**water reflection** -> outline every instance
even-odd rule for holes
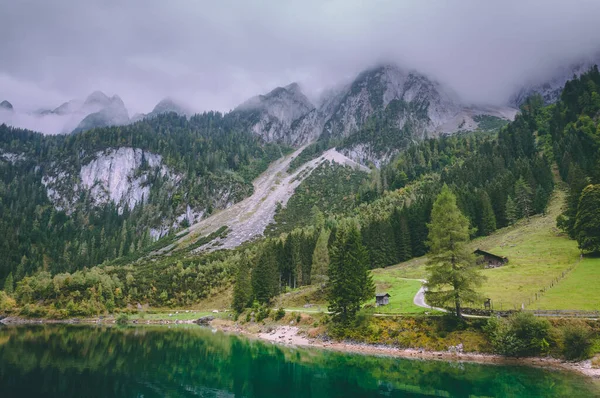
[[[564,396],[576,397],[597,396],[598,392],[586,379],[573,374],[523,367],[488,366],[466,363],[412,360],[345,354],[316,350],[286,348],[224,334],[193,326],[171,329],[160,327],[117,328],[56,325],[0,328],[0,396],[5,397],[314,397],[363,397],[378,396],[401,397],[434,396],[480,396],[541,397]]]

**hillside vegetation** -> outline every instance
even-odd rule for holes
[[[279,295],[302,288],[326,292],[332,277],[345,276],[343,263],[350,260],[361,277],[347,279],[371,284],[371,274],[365,268],[378,269],[373,282],[383,289],[407,286],[395,293],[406,312],[414,311],[409,302],[417,283],[401,282],[399,278],[426,279],[423,255],[427,254],[432,205],[442,189],[456,197],[456,210],[466,217],[473,249],[478,247],[509,256],[508,266],[483,271],[489,278],[480,290],[494,305],[511,308],[548,306],[556,288],[574,276],[582,279],[588,262],[577,263],[580,250],[590,257],[599,240],[594,208],[600,158],[600,134],[597,121],[600,108],[600,72],[593,70],[568,84],[559,103],[546,107],[538,96],[526,101],[515,121],[494,132],[479,132],[427,140],[412,144],[379,170],[372,171],[367,178],[343,186],[344,172],[335,172],[299,182],[296,197],[290,199],[289,214],[281,209],[279,217],[288,217],[284,233],[256,239],[231,250],[223,250],[208,254],[166,250],[172,240],[167,239],[164,255],[139,258],[126,265],[118,261],[73,272],[64,272],[45,266],[42,246],[30,245],[41,259],[24,272],[17,269],[4,278],[5,293],[4,307],[28,315],[80,316],[106,313],[144,303],[153,306],[193,306],[232,285],[232,306],[239,312],[257,305],[271,306]],[[220,145],[233,145],[238,134],[232,131],[230,139],[212,137],[210,116],[204,116],[208,125],[197,134],[207,134]],[[280,147],[256,145],[257,160],[247,160],[252,164],[261,164]],[[557,191],[551,166],[556,163],[569,192]],[[222,158],[220,174],[236,173],[246,183],[242,165],[227,168]],[[345,290],[354,294],[364,287],[352,285]],[[587,207],[578,208],[582,196]],[[318,203],[336,210],[319,209]],[[117,128],[114,139],[123,138]],[[192,173],[202,171],[204,161]],[[575,272],[580,264],[587,264],[580,272]],[[90,228],[88,233],[98,233],[98,228]],[[184,158],[174,164],[185,166]],[[181,238],[195,240],[200,235]],[[370,299],[365,292],[359,299]],[[333,196],[323,200],[320,195]]]

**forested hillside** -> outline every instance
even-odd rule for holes
[[[163,115],[127,126],[96,129],[72,135],[47,136],[29,131],[0,126],[0,232],[3,237],[0,247],[0,279],[4,280],[10,273],[15,282],[38,271],[70,272],[129,254],[151,244],[157,237],[186,226],[193,221],[187,218],[206,216],[215,210],[242,199],[252,192],[252,180],[286,150],[248,134],[237,120],[210,112],[187,119],[174,113]],[[123,174],[130,165],[131,174]]]
[[[432,139],[410,145],[379,170],[357,179],[344,168],[328,167],[300,184],[287,209],[281,209],[276,218],[282,234],[276,235],[277,224],[270,237],[246,244],[234,250],[217,252],[209,255],[193,255],[184,253],[151,259],[142,259],[131,265],[120,262],[71,274],[28,271],[31,275],[16,284],[13,278],[7,286],[17,300],[11,305],[28,306],[26,311],[47,313],[48,307],[33,304],[41,301],[61,309],[60,317],[98,313],[138,302],[159,306],[189,305],[234,282],[233,306],[238,311],[255,302],[267,303],[286,289],[313,284],[320,286],[333,276],[330,265],[337,257],[332,255],[352,237],[352,246],[372,268],[385,267],[428,252],[427,235],[433,201],[446,184],[456,197],[459,209],[469,220],[471,237],[488,235],[497,229],[544,211],[554,186],[552,164],[557,162],[561,175],[570,186],[569,207],[557,223],[575,237],[584,251],[597,251],[598,193],[600,135],[598,124],[600,74],[595,69],[566,85],[560,102],[546,107],[538,96],[526,101],[515,121],[497,131],[466,133]],[[143,134],[121,134],[119,128],[87,132],[100,143],[139,146],[163,155],[167,165],[183,174],[233,175],[245,183],[279,152],[279,147],[262,145],[243,135],[237,135],[232,128],[209,145],[197,136],[191,140],[173,128],[168,138],[142,140]],[[6,152],[26,156],[49,156],[42,137],[32,140],[6,139]],[[67,214],[53,210],[49,202],[28,208],[28,202],[18,203],[16,194],[10,202],[3,198],[4,212],[24,205],[29,213],[19,210],[15,214],[45,214],[68,219],[80,213]],[[204,115],[188,121],[178,119],[185,125],[203,122],[197,133],[201,138],[215,127],[216,120],[228,121],[213,115]],[[194,146],[213,153],[213,160],[194,163],[193,151],[177,153],[173,139],[183,147]],[[31,164],[29,172],[29,195],[42,201],[43,187],[35,181],[35,168]],[[50,148],[74,148],[78,141],[78,137],[58,139]],[[318,155],[322,144],[314,144],[300,157],[307,159]],[[17,163],[5,161],[2,167],[13,170],[5,185],[16,179]],[[114,218],[121,221],[125,215],[146,214],[142,208],[121,214],[113,207]],[[31,223],[27,234],[54,224],[46,219],[37,227]],[[332,206],[318,194],[324,194],[337,198]],[[348,190],[340,190],[337,183],[348,180]],[[22,224],[12,218],[12,234]],[[227,151],[233,148],[239,156],[232,158]],[[143,131],[148,122],[133,128]],[[16,132],[4,128],[5,137]],[[95,228],[86,223],[89,235]],[[101,138],[100,132],[107,133],[110,138]],[[4,246],[5,253],[9,253],[10,243]],[[335,242],[342,236],[345,242]]]

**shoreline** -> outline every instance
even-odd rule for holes
[[[576,372],[597,382],[600,381],[600,368],[593,368],[590,360],[571,362],[551,357],[506,357],[495,354],[468,352],[435,351],[413,348],[402,348],[384,345],[376,345],[343,341],[326,341],[315,338],[307,338],[297,326],[280,325],[266,332],[259,330],[255,332],[246,329],[231,321],[217,318],[206,323],[200,324],[195,320],[172,320],[164,319],[137,321],[129,321],[127,325],[135,326],[154,325],[196,324],[202,327],[210,327],[225,333],[259,340],[286,347],[314,348],[318,349],[357,354],[423,360],[433,360],[477,363],[481,364],[526,366],[564,371]],[[62,320],[48,319],[30,319],[18,317],[8,317],[0,320],[0,325],[13,326],[23,325],[56,324],[117,325],[114,319],[87,318]]]
[[[411,348],[401,348],[383,345],[376,345],[339,341],[326,341],[309,338],[299,333],[300,328],[292,326],[279,326],[271,331],[254,333],[234,325],[228,325],[217,322],[211,322],[210,326],[226,333],[241,335],[283,346],[292,347],[313,348],[340,352],[411,359],[451,361],[496,365],[509,365],[526,366],[564,371],[573,371],[596,381],[600,381],[600,368],[593,368],[590,360],[571,362],[551,357],[506,357],[495,354],[468,352],[435,351]]]

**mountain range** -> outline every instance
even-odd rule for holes
[[[52,109],[42,109],[29,113],[15,107],[7,100],[0,102],[0,122],[15,126],[42,132],[48,134],[63,134],[76,133],[96,128],[112,126],[122,126],[165,113],[174,112],[181,115],[192,115],[191,111],[184,106],[171,99],[164,99],[157,104],[152,111],[147,114],[136,114],[131,117],[122,99],[117,94],[110,97],[100,91],[95,91],[84,100],[75,99],[64,103]]]
[[[388,126],[393,126],[409,140],[416,140],[455,132],[461,130],[468,131],[478,128],[478,117],[484,115],[512,121],[518,108],[527,97],[535,93],[541,94],[547,104],[555,102],[566,81],[575,75],[579,75],[592,65],[600,62],[600,54],[576,63],[557,66],[547,80],[532,82],[521,87],[511,96],[506,106],[494,106],[464,103],[451,89],[414,70],[408,70],[395,65],[382,65],[365,70],[348,84],[330,89],[315,103],[311,102],[297,83],[275,88],[268,93],[251,98],[238,106],[229,115],[243,122],[248,130],[268,142],[278,142],[293,146],[300,146],[321,138],[344,140],[361,130],[367,123],[384,117]],[[149,114],[137,114],[130,116],[126,106],[118,95],[108,96],[97,90],[84,100],[72,100],[52,109],[43,109],[26,116],[6,99],[0,105],[0,122],[16,126],[53,133],[75,133],[99,127],[125,125],[164,113],[173,112],[191,117],[192,111],[177,101],[168,98],[160,101]],[[382,153],[370,143],[358,141],[345,147],[345,153],[360,161],[372,161],[388,157],[390,153]]]

